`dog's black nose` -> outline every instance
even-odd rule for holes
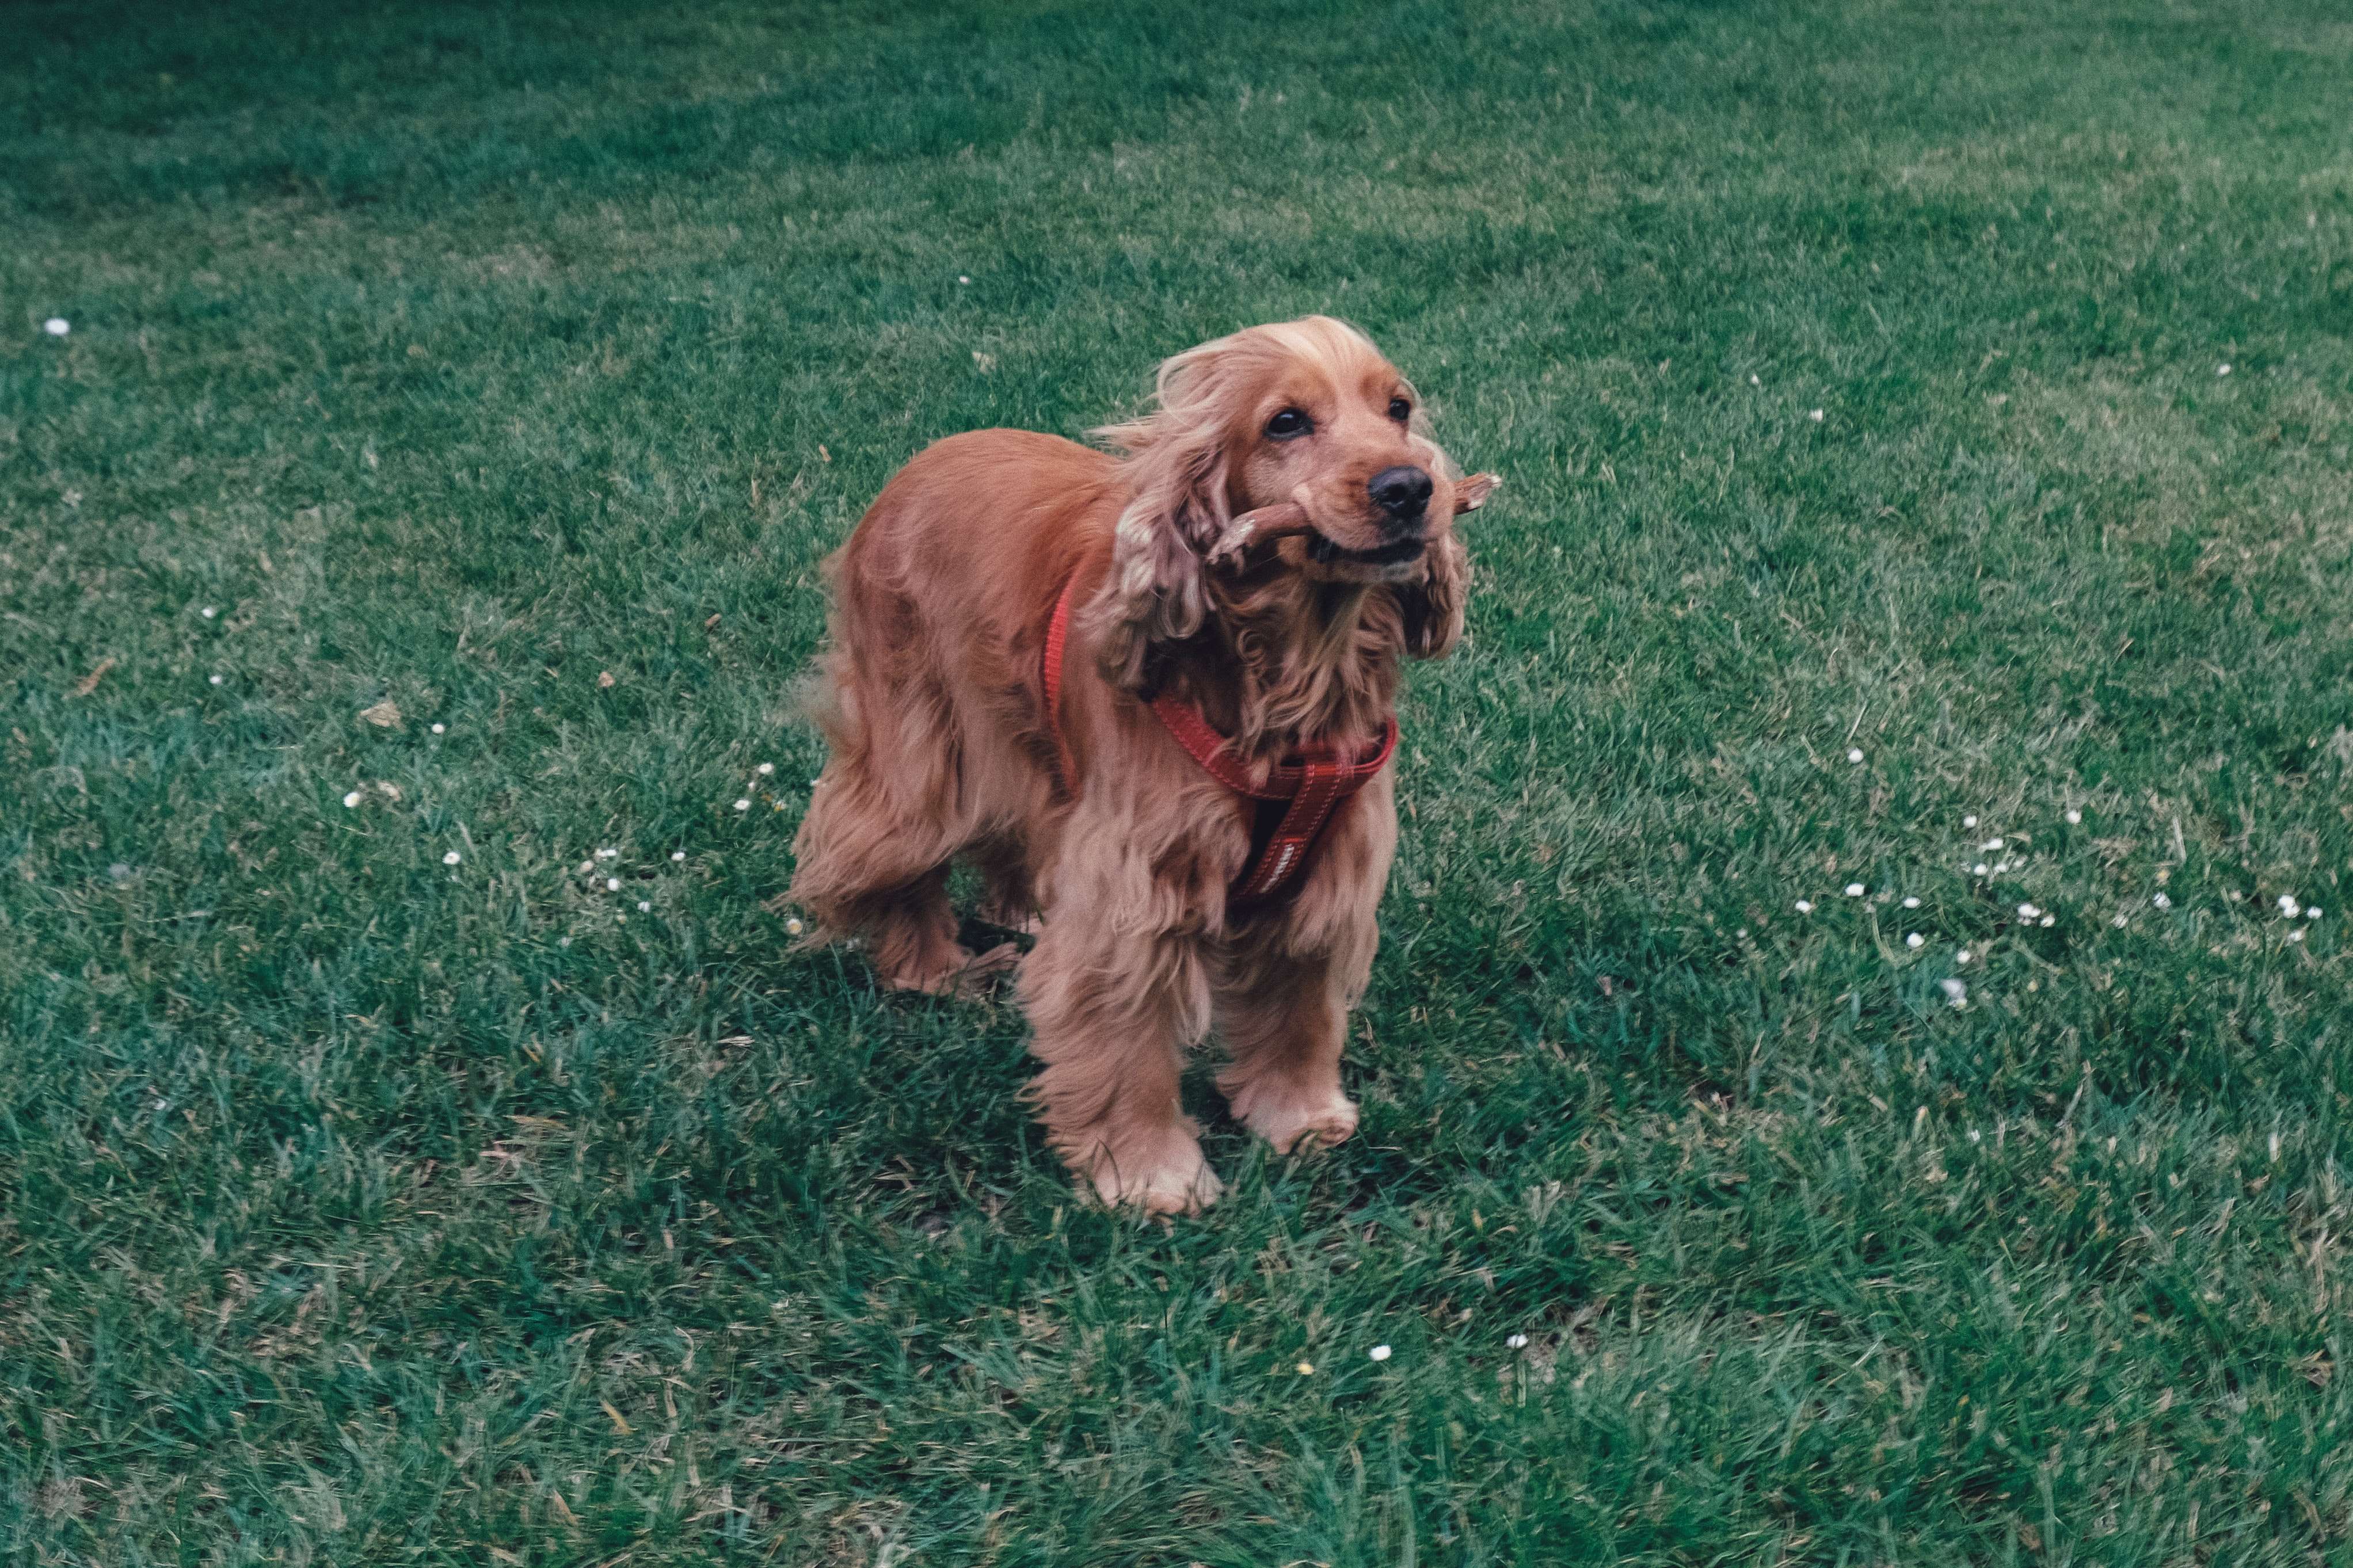
[[[1374,502],[1396,520],[1408,522],[1422,515],[1433,492],[1433,480],[1423,468],[1410,466],[1396,466],[1379,471],[1368,482],[1367,489]]]

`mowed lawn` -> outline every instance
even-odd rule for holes
[[[1260,5],[1214,6],[15,6],[0,92],[0,1542],[24,1563],[1539,1564],[2308,1563],[2353,1562],[2346,1312],[2353,1307],[2353,14],[2336,5]],[[1461,651],[1409,674],[1387,938],[1345,1068],[1364,1132],[1329,1155],[1271,1160],[1191,1083],[1227,1198],[1167,1227],[1084,1206],[1027,1117],[1018,1010],[880,994],[855,953],[795,951],[776,898],[819,750],[792,695],[822,625],[818,567],[892,469],[934,437],[998,423],[1072,434],[1138,407],[1157,357],[1240,325],[1319,310],[1361,322],[1419,383],[1456,458],[1509,480],[1470,532],[1481,574]]]

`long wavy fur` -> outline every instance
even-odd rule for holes
[[[1154,409],[1138,418],[1097,429],[1094,437],[1124,456],[1123,475],[1133,495],[1116,527],[1112,573],[1085,614],[1105,676],[1127,689],[1149,693],[1179,674],[1190,643],[1196,666],[1229,663],[1240,685],[1232,733],[1245,752],[1330,736],[1363,736],[1377,727],[1394,702],[1396,655],[1440,658],[1460,638],[1469,574],[1468,554],[1450,529],[1432,544],[1421,580],[1399,586],[1322,584],[1284,569],[1221,578],[1208,572],[1202,555],[1231,520],[1229,451],[1240,435],[1241,401],[1279,361],[1317,359],[1338,363],[1378,352],[1359,331],[1331,317],[1311,317],[1217,339],[1165,361],[1157,372]],[[1450,458],[1419,429],[1411,445],[1427,468],[1459,478]]]

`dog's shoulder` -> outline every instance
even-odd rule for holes
[[[966,432],[940,439],[915,455],[892,481],[891,489],[965,504],[984,500],[997,513],[1013,509],[1048,512],[1092,511],[1121,493],[1120,464],[1111,454],[1052,435],[1018,429],[1000,428]]]

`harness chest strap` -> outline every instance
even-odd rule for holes
[[[1229,897],[1242,900],[1263,900],[1283,890],[1304,872],[1314,843],[1335,810],[1382,770],[1393,754],[1398,733],[1394,718],[1386,721],[1382,739],[1351,758],[1327,743],[1302,747],[1297,756],[1272,768],[1263,781],[1255,780],[1230,750],[1228,738],[1215,729],[1197,708],[1164,693],[1148,705],[1158,721],[1200,766],[1226,787],[1252,801],[1286,805],[1279,821],[1232,884]],[[1060,706],[1070,618],[1079,586],[1075,574],[1060,594],[1046,635],[1041,672],[1047,718],[1054,737],[1065,784],[1075,786],[1074,763],[1062,731]]]

